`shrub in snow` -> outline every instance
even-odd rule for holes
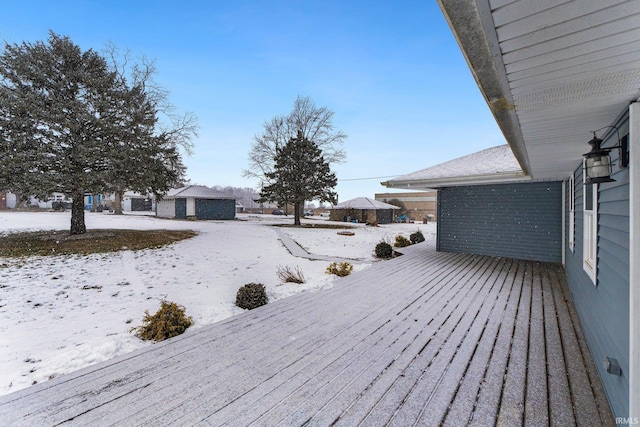
[[[382,241],[376,245],[375,250],[375,254],[377,258],[388,259],[392,258],[393,254],[393,250],[392,246],[388,243],[384,241]]]
[[[288,283],[294,283],[301,284],[307,282],[303,274],[299,267],[294,270],[289,267],[277,266],[277,276],[281,282]]]
[[[268,303],[268,297],[264,285],[256,283],[250,283],[239,288],[236,298],[236,306],[241,308],[250,310],[266,304]]]
[[[410,240],[401,235],[397,235],[395,239],[395,243],[394,246],[397,247],[404,247],[409,246],[413,243]]]
[[[410,241],[414,244],[419,243],[425,241],[425,238],[423,234],[420,230],[417,230],[417,231],[411,234],[410,237]]]
[[[326,268],[326,273],[330,274],[334,274],[340,277],[348,276],[353,271],[353,265],[347,262],[337,263],[339,262],[333,262]]]
[[[175,302],[169,302],[163,299],[160,308],[154,315],[150,315],[148,310],[146,310],[142,325],[132,329],[138,337],[144,340],[148,340],[161,341],[181,334],[185,332],[187,328],[193,324],[192,318],[185,315],[185,308],[176,304]]]

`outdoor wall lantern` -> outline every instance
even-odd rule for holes
[[[619,161],[620,167],[627,167],[628,163],[627,146],[627,137],[620,139],[617,127],[607,126],[593,132],[593,138],[587,143],[592,147],[590,152],[583,155],[584,159],[585,185],[598,183],[615,182],[610,176],[612,172],[611,161],[609,154],[612,149],[618,148],[619,152]],[[603,140],[597,137],[596,132],[607,128],[611,128],[615,129],[618,136],[618,145],[608,148],[601,148]]]

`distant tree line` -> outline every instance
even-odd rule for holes
[[[259,199],[259,192],[253,188],[247,187],[219,186],[212,186],[211,188],[222,195],[229,197],[234,197],[238,201],[246,208],[252,209],[261,207],[260,203],[256,201]],[[275,205],[269,205],[263,204],[262,207],[275,207]]]

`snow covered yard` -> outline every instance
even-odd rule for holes
[[[272,224],[291,224],[292,218],[263,215],[238,215],[239,221],[174,221],[139,215],[116,216],[102,213],[86,213],[87,228],[170,229],[194,229],[198,236],[158,249],[80,256],[34,257],[23,259],[0,259],[0,395],[11,392],[151,344],[140,340],[128,332],[140,324],[145,310],[156,311],[162,298],[182,304],[195,322],[194,329],[242,312],[234,303],[237,289],[248,282],[265,283],[271,302],[301,292],[330,287],[336,278],[324,272],[329,262],[309,260],[292,256],[278,239]],[[285,227],[280,229],[311,253],[352,259],[357,272],[374,262],[373,248],[381,239],[393,240],[398,233],[406,236],[420,228],[427,239],[435,237],[435,224],[391,224],[378,227],[350,224],[355,227],[355,236],[340,236],[335,229],[300,229]],[[0,212],[0,233],[29,230],[68,229],[71,213],[38,212],[34,213]],[[279,283],[276,274],[278,266],[300,267],[308,281],[302,285]],[[311,219],[307,223],[321,222]]]

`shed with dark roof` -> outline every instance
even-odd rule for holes
[[[330,213],[330,220],[337,221],[352,221],[370,224],[378,223],[380,224],[391,223],[394,219],[393,211],[401,208],[396,206],[366,197],[360,197],[339,203],[333,207]]]
[[[156,215],[159,217],[185,219],[212,220],[224,220],[235,219],[236,207],[236,200],[232,197],[225,196],[205,186],[191,185],[184,187],[170,190],[165,197],[157,203]]]

